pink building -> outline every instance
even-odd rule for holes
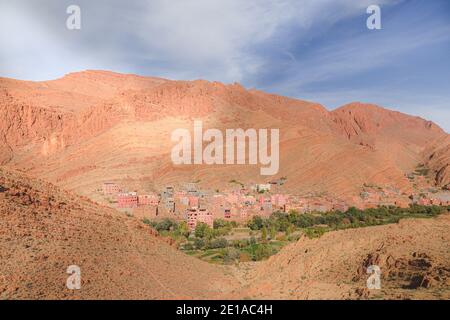
[[[225,204],[226,200],[225,202],[225,197],[223,195],[219,194],[220,195],[214,195],[213,198],[213,206],[219,207]]]
[[[273,206],[270,197],[262,199],[264,200],[262,204],[261,205],[261,213],[264,215],[269,216],[272,214],[273,210]]]
[[[241,204],[249,206],[251,206],[255,204],[256,200],[254,196],[245,196],[241,198]]]
[[[226,201],[231,204],[237,204],[239,200],[239,196],[237,194],[233,193],[229,193],[227,196],[227,197]]]
[[[259,204],[262,205],[263,205],[265,201],[265,197],[263,196],[259,196],[258,201]]]
[[[131,192],[127,193],[119,193],[117,196],[117,206],[120,208],[136,208],[138,205],[138,196],[137,196],[136,192]]]
[[[158,206],[159,202],[159,197],[155,194],[150,194],[146,195],[139,195],[138,198],[138,205],[141,206],[147,206],[145,205],[154,206]]]
[[[188,205],[191,207],[199,207],[199,198],[194,196],[190,196],[189,199]]]
[[[271,197],[267,197],[261,196],[259,199],[259,203],[261,206],[265,206],[272,205],[272,201]]]
[[[200,208],[202,209],[198,209],[199,213],[198,218],[198,222],[201,222],[206,224],[210,227],[212,228],[213,226],[213,218],[212,213],[208,210],[204,208]]]
[[[178,199],[182,205],[188,206],[189,204],[189,198],[190,197],[186,196],[182,195],[184,196],[180,196],[176,199]]]
[[[116,183],[110,182],[104,182],[102,188],[103,194],[106,195],[116,194],[120,192],[120,188]]]
[[[240,218],[245,219],[247,218],[249,214],[248,215],[248,210],[244,208],[240,210]]]
[[[190,231],[194,231],[198,223],[204,223],[208,225],[208,226],[212,228],[213,226],[213,217],[211,212],[210,212],[206,209],[191,208],[186,211],[186,216],[188,227]]]
[[[175,198],[180,198],[178,197],[186,196],[186,192],[184,191],[176,191],[174,195]]]
[[[276,194],[271,196],[271,201],[274,207],[279,208],[279,209],[282,208],[284,209],[286,204],[287,204],[288,197],[282,194]]]
[[[191,231],[195,230],[197,223],[198,218],[198,214],[197,209],[188,209],[186,212],[186,218],[189,230]]]

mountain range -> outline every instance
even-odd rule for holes
[[[221,190],[232,179],[246,184],[267,182],[268,178],[259,174],[259,165],[173,165],[169,154],[174,143],[170,140],[172,130],[179,128],[192,128],[193,120],[202,120],[204,127],[222,130],[229,128],[280,128],[280,168],[278,174],[269,179],[287,178],[283,190],[292,193],[318,193],[346,199],[358,194],[364,184],[396,188],[407,195],[415,188],[406,176],[420,166],[426,166],[429,185],[448,187],[450,180],[449,168],[450,150],[449,135],[433,122],[374,105],[356,102],[348,104],[331,111],[317,103],[270,94],[254,89],[248,90],[236,83],[227,85],[203,80],[179,81],[102,71],[83,71],[69,74],[57,80],[37,82],[0,78],[0,141],[0,163],[88,197],[105,181],[118,181],[129,189],[158,190],[169,184],[198,181],[200,186]]]

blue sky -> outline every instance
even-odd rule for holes
[[[44,80],[57,78],[69,72],[90,69],[100,69],[177,79],[202,79],[222,81],[226,83],[239,82],[248,87],[321,103],[329,109],[354,101],[370,102],[435,121],[449,133],[450,125],[450,1],[444,0],[237,0],[153,0],[149,1],[91,0],[0,1],[0,76],[31,80]],[[75,3],[81,7],[81,30],[71,31],[66,28],[66,7]],[[366,26],[366,8],[374,3],[381,7],[381,30],[369,30]]]

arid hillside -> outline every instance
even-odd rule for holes
[[[429,219],[404,219],[397,224],[329,232],[317,239],[302,238],[297,242],[285,247],[281,252],[262,263],[236,269],[236,275],[241,281],[243,287],[237,294],[254,299],[450,299],[450,252],[448,244],[450,240],[450,215],[447,213],[437,218]],[[366,282],[369,276],[366,272],[369,265],[378,265],[381,271],[381,290],[368,290]]]
[[[113,180],[131,189],[157,189],[169,184],[200,181],[200,186],[221,190],[228,181],[235,179],[243,183],[260,182],[287,176],[285,187],[287,192],[316,192],[338,197],[350,197],[359,193],[364,184],[395,187],[406,193],[411,191],[412,185],[404,175],[424,162],[424,152],[432,143],[449,136],[432,122],[372,105],[353,103],[330,112],[319,104],[274,95],[255,90],[247,90],[238,84],[225,85],[219,82],[197,81],[177,81],[120,74],[104,71],[87,71],[70,74],[58,80],[39,82],[29,82],[0,78],[0,141],[0,162],[55,183],[64,188],[89,196],[106,180]],[[216,128],[221,130],[239,128],[280,128],[280,170],[276,176],[265,177],[259,174],[260,165],[234,165],[231,171],[228,165],[173,165],[170,158],[171,149],[175,143],[170,140],[172,130],[179,128],[193,129],[193,119],[202,120],[204,129]]]
[[[152,229],[135,218],[96,204],[86,199],[39,180],[31,179],[21,173],[8,171],[0,168],[0,298],[5,299],[206,299],[257,299],[261,298],[286,299],[378,299],[382,298],[405,299],[450,299],[450,252],[448,245],[450,238],[450,215],[445,214],[433,219],[403,219],[398,224],[330,232],[317,239],[302,237],[299,241],[284,248],[276,255],[263,262],[241,263],[235,266],[214,265],[186,255],[171,246]],[[373,263],[381,267],[381,290],[366,290],[366,268]],[[81,267],[81,290],[66,289],[67,268],[70,264]]]
[[[10,172],[0,169],[0,299],[160,299],[193,298],[202,299],[219,297],[228,291],[234,283],[220,266],[214,266],[185,255],[172,247],[152,229],[136,219],[128,217],[112,209],[94,204],[89,200],[69,193],[47,183],[29,178],[20,174]],[[71,265],[78,265],[81,269],[81,290],[70,290],[66,288],[67,268]]]
[[[429,174],[434,178],[435,184],[444,188],[450,189],[450,138],[448,135],[427,147],[424,152],[424,166],[430,170]]]

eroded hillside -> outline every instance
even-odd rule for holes
[[[354,103],[330,112],[319,104],[270,94],[255,90],[247,90],[238,84],[225,85],[219,82],[197,81],[176,81],[119,74],[105,71],[86,71],[67,75],[60,79],[43,82],[28,82],[0,78],[0,117],[1,162],[75,191],[79,194],[90,196],[104,181],[115,180],[130,188],[140,189],[145,186],[156,190],[168,184],[199,180],[201,186],[221,190],[225,181],[236,179],[244,183],[264,182],[269,178],[259,175],[259,165],[230,166],[214,165],[175,166],[171,161],[170,152],[174,143],[170,140],[171,132],[178,128],[192,129],[194,119],[203,121],[204,129],[215,128],[222,130],[229,128],[280,128],[280,171],[273,178],[288,177],[284,191],[296,193],[308,192],[325,193],[335,197],[350,197],[358,194],[364,184],[398,188],[405,193],[410,193],[413,186],[405,176],[423,162],[423,153],[435,141],[449,136],[432,122],[372,105]],[[439,170],[445,170],[449,158],[439,157]],[[445,174],[437,172],[439,182]]]
[[[174,299],[179,298],[194,299],[218,298],[229,290],[234,283],[229,275],[219,266],[214,266],[183,254],[172,247],[151,228],[137,220],[109,208],[97,205],[89,200],[61,190],[53,185],[0,169],[0,299]],[[78,265],[81,269],[81,290],[66,289],[67,269],[69,265]]]

